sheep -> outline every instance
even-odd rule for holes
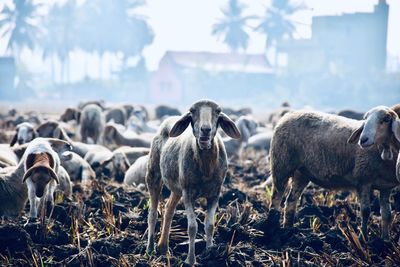
[[[36,129],[38,136],[43,137],[48,137],[60,139],[66,141],[72,145],[72,151],[83,157],[90,151],[93,150],[100,151],[98,150],[108,151],[108,149],[100,145],[94,144],[88,144],[80,142],[72,141],[65,131],[58,122],[54,121],[47,121],[41,125]]]
[[[172,117],[164,120],[152,142],[147,172],[145,180],[150,194],[150,204],[148,218],[148,234],[147,253],[151,253],[154,249],[155,226],[157,218],[157,208],[163,182],[170,189],[171,195],[167,203],[163,221],[162,232],[158,247],[159,253],[166,253],[168,249],[170,227],[175,208],[182,196],[188,222],[189,248],[186,262],[193,266],[195,262],[195,239],[197,232],[196,215],[194,211],[194,202],[199,197],[205,197],[207,201],[207,214],[205,222],[206,242],[207,249],[213,244],[214,217],[218,202],[219,193],[227,171],[227,156],[222,139],[217,132],[218,124],[229,137],[240,139],[240,133],[233,121],[223,113],[217,104],[209,100],[200,100],[192,105],[189,112],[180,117]],[[190,123],[192,129],[188,128]]]
[[[161,120],[162,119],[167,116],[180,116],[181,114],[181,112],[177,109],[176,108],[164,105],[160,105],[156,107],[155,112],[156,118]]]
[[[2,167],[17,166],[19,161],[19,160],[17,156],[14,152],[13,149],[10,148],[9,145],[4,144],[0,144],[0,167]]]
[[[91,105],[95,105],[99,107],[102,111],[106,109],[104,100],[93,100],[95,101],[90,101],[82,102],[78,104],[78,109],[82,111],[86,106]]]
[[[291,109],[289,103],[285,102],[283,102],[280,108],[273,112],[269,115],[268,121],[272,126],[272,128],[276,128],[275,127],[281,118],[287,113],[291,111]]]
[[[54,206],[54,192],[58,184],[60,184],[59,171],[65,177],[65,171],[60,170],[60,160],[59,156],[52,147],[49,141],[44,138],[37,138],[30,142],[24,154],[22,161],[24,164],[24,173],[22,182],[27,184],[28,191],[28,195],[30,206],[29,216],[32,218],[37,218],[39,207],[44,205],[48,201],[53,209]]]
[[[126,134],[121,133],[114,125],[109,124],[105,127],[104,134],[104,141],[107,143],[111,144],[115,143],[118,146],[124,146],[122,145],[137,147],[150,147],[150,142],[151,141],[146,138],[140,136],[134,135],[129,136]]]
[[[124,180],[124,184],[138,186],[144,184],[145,184],[145,177],[147,169],[147,165],[149,157],[148,155],[144,155],[144,156],[139,157],[129,168],[125,174]]]
[[[69,173],[67,171],[62,165],[60,165],[58,170],[57,174],[59,181],[58,186],[57,184],[56,190],[62,192],[65,197],[70,198],[72,197],[72,185]],[[62,160],[61,157],[60,160]]]
[[[26,185],[22,182],[22,178],[24,174],[24,165],[22,161],[16,166],[8,167],[0,170],[0,216],[6,216],[15,217],[20,215],[26,204],[28,198],[28,194]]]
[[[118,124],[125,125],[127,118],[126,112],[124,108],[122,107],[114,107],[106,111],[106,122],[113,121]]]
[[[229,138],[224,138],[223,140],[227,154],[229,158],[235,155],[237,156],[243,146],[246,145],[250,137],[256,133],[257,128],[258,124],[252,117],[248,116],[240,116],[236,122],[236,127],[240,130],[241,134],[241,138],[238,140],[233,139]]]
[[[104,128],[105,122],[104,116],[101,109],[98,105],[93,104],[89,104],[84,107],[81,114],[81,118],[80,133],[82,142],[87,143],[89,136],[95,144],[101,143],[101,139]]]
[[[271,174],[273,182],[271,208],[278,209],[289,178],[292,177],[291,187],[286,200],[284,212],[284,226],[289,227],[293,225],[296,208],[296,203],[309,181],[329,189],[343,189],[356,191],[360,200],[362,220],[362,234],[367,238],[367,224],[370,213],[370,189],[376,189],[380,191],[380,202],[382,218],[382,237],[387,241],[389,237],[390,210],[389,203],[390,190],[399,184],[395,178],[395,166],[390,145],[393,134],[393,129],[390,125],[398,120],[398,114],[386,107],[376,107],[365,115],[366,120],[360,121],[323,113],[302,111],[286,114],[277,125],[272,139],[270,152]]]
[[[96,175],[100,175],[102,173],[101,164],[104,161],[112,157],[113,154],[111,150],[107,149],[102,149],[105,147],[100,148],[100,147],[97,149],[93,149],[86,154],[84,158],[89,164],[92,168],[95,171]]]
[[[154,133],[158,130],[150,125],[149,125],[142,115],[138,116],[140,117],[135,116],[131,116],[128,121],[127,123],[128,129],[129,129],[139,134],[142,133]]]
[[[69,152],[69,157],[67,157],[61,158],[61,164],[65,169],[68,173],[72,181],[77,182],[81,182],[85,184],[95,179],[96,175],[94,171],[91,167],[90,164],[79,155],[78,154],[73,152]]]
[[[10,147],[11,146],[15,145],[15,143],[22,144],[27,143],[31,141],[37,137],[37,133],[32,124],[28,122],[24,122],[19,124],[18,124],[16,128],[16,132],[13,138],[10,143]]]
[[[256,151],[263,151],[268,152],[270,148],[270,144],[272,136],[272,132],[268,130],[265,131],[261,133],[258,133],[254,135],[249,138],[247,144],[245,145],[245,149],[252,149]]]
[[[120,152],[124,153],[126,156],[130,164],[132,164],[140,157],[149,154],[150,150],[149,148],[139,147],[135,147],[123,146],[114,150],[113,153]]]
[[[103,160],[100,164],[101,166],[105,166],[110,163],[112,163],[112,175],[114,178],[118,183],[122,183],[124,180],[125,175],[131,164],[130,163],[127,157],[124,152],[118,151],[112,153],[112,156],[107,159]]]
[[[69,122],[67,121],[75,120],[78,124],[80,121],[81,111],[75,108],[67,108],[64,112],[60,117],[60,121],[65,122]]]
[[[337,113],[337,115],[352,119],[358,120],[362,120],[363,118],[364,113],[352,110],[345,109],[347,110],[342,110]]]
[[[27,160],[33,156],[28,157],[29,151],[35,151],[34,146],[38,147],[40,143],[48,143],[55,152],[60,153],[66,150],[70,149],[70,145],[66,142],[54,139],[45,139],[39,138],[29,143],[30,148],[27,153],[25,153],[22,160],[16,166],[5,168],[0,172],[0,216],[19,216],[24,208],[28,199],[28,188],[24,180],[28,179],[26,172]],[[47,152],[49,149],[48,145],[45,146]],[[36,150],[40,150],[37,147]]]

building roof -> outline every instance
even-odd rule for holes
[[[179,66],[190,68],[197,68],[208,71],[215,72],[232,72],[255,73],[261,73],[272,74],[274,71],[269,64],[265,56],[261,54],[247,54],[225,53],[197,52],[171,51],[167,51],[160,63],[160,65],[167,60],[171,61]]]

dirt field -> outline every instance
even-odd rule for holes
[[[280,227],[278,211],[268,211],[269,191],[251,189],[267,178],[265,159],[250,160],[231,162],[228,175],[225,181],[217,215],[215,237],[216,245],[209,250],[205,250],[204,231],[203,221],[205,204],[199,200],[197,207],[199,230],[196,246],[197,261],[199,266],[357,266],[365,265],[390,266],[400,265],[400,249],[398,243],[400,235],[400,194],[393,194],[394,219],[391,229],[391,242],[384,242],[380,237],[380,223],[378,199],[373,195],[372,215],[369,230],[371,239],[367,242],[358,238],[360,220],[358,216],[358,206],[353,195],[345,192],[329,192],[310,186],[304,194],[299,207],[295,227],[286,229]],[[183,264],[187,250],[187,221],[183,211],[183,206],[179,203],[172,225],[169,256],[149,256],[145,254],[148,198],[147,193],[112,183],[108,177],[103,177],[93,183],[93,192],[89,195],[83,195],[80,186],[74,186],[74,197],[73,201],[59,199],[51,219],[44,221],[39,220],[27,222],[26,216],[17,221],[3,219],[0,228],[0,265],[5,266],[57,266],[62,265],[77,266],[175,266]],[[165,189],[164,196],[169,195]]]

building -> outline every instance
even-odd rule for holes
[[[150,97],[152,102],[161,103],[179,104],[188,103],[199,98],[211,98],[217,100],[227,93],[233,96],[239,97],[248,95],[250,92],[255,93],[260,90],[265,90],[272,82],[274,78],[274,71],[269,65],[264,55],[223,53],[195,52],[167,51],[159,63],[159,68],[152,76],[150,83]]]
[[[280,45],[278,49],[280,54],[287,54],[287,69],[297,72],[315,72],[328,70],[332,71],[345,68],[350,70],[363,72],[371,70],[385,70],[386,66],[386,60],[387,28],[389,7],[385,0],[379,0],[372,13],[357,13],[345,14],[338,16],[315,16],[312,20],[312,39],[290,40]]]

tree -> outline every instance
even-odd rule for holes
[[[272,0],[272,5],[266,9],[265,16],[259,18],[260,22],[255,29],[256,31],[260,32],[266,36],[265,47],[267,51],[273,47],[275,47],[285,39],[292,39],[295,31],[295,25],[291,18],[293,14],[304,8],[303,4],[294,4],[289,1],[291,0]]]
[[[213,26],[212,34],[218,37],[219,39],[222,35],[224,39],[223,42],[229,47],[232,52],[237,52],[241,49],[246,50],[248,45],[249,35],[246,31],[247,24],[248,20],[252,18],[252,16],[243,16],[243,11],[246,7],[238,2],[238,0],[229,0],[227,7],[221,9],[222,14],[223,12],[224,17],[218,20]]]
[[[33,50],[37,38],[41,33],[39,25],[39,17],[38,10],[41,6],[40,4],[36,4],[29,0],[13,0],[11,8],[9,5],[4,5],[3,9],[0,12],[0,39],[9,36],[7,47],[7,50],[11,52],[15,55],[19,55],[21,50],[25,47],[31,50]]]
[[[45,33],[40,43],[43,50],[43,58],[50,58],[52,63],[52,71],[54,71],[54,57],[56,57],[60,60],[61,66],[60,73],[61,80],[69,80],[69,55],[78,45],[77,31],[78,32],[76,12],[76,0],[70,0],[62,4],[53,4],[50,8],[48,15],[44,22]],[[64,78],[66,73],[66,79]]]

